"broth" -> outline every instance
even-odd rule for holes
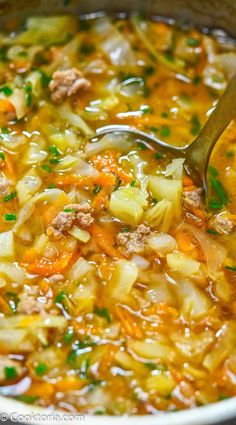
[[[152,414],[161,411],[173,411],[211,403],[236,395],[236,306],[235,185],[236,162],[235,123],[231,123],[221,138],[213,154],[209,171],[210,192],[206,203],[201,190],[184,171],[184,160],[166,155],[140,140],[134,140],[121,134],[113,134],[91,141],[99,127],[110,124],[127,124],[153,134],[169,143],[184,146],[196,137],[226,85],[236,66],[235,46],[222,44],[211,35],[202,34],[193,28],[184,28],[159,21],[147,21],[138,16],[127,19],[97,18],[93,20],[77,20],[71,16],[30,17],[19,32],[13,22],[9,22],[9,31],[1,34],[0,63],[0,323],[0,394],[40,406],[50,406],[91,414]]]

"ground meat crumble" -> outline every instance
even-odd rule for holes
[[[145,248],[145,244],[147,236],[150,234],[150,227],[143,225],[145,224],[140,224],[135,231],[131,232],[120,232],[117,236],[117,241],[118,245],[124,248],[127,254],[135,253],[139,253],[143,252]]]
[[[187,209],[197,209],[201,207],[202,201],[201,197],[202,191],[202,189],[200,188],[196,188],[196,189],[189,191],[184,191],[182,196],[183,206]]]
[[[234,228],[234,224],[230,218],[230,214],[225,211],[217,215],[209,222],[210,226],[216,230],[219,234],[228,235],[232,232]]]
[[[53,220],[50,226],[48,227],[46,232],[48,236],[52,236],[58,239],[62,237],[64,233],[68,232],[75,225],[85,228],[89,227],[94,221],[94,218],[92,217],[90,204],[87,202],[83,202],[79,204],[70,204],[65,207],[63,212],[62,210]]]
[[[49,85],[49,88],[52,93],[51,97],[53,102],[57,103],[61,103],[66,98],[79,93],[87,91],[90,88],[91,84],[84,76],[82,72],[75,68],[64,70],[54,72],[52,79]]]

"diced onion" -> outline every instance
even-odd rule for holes
[[[91,237],[89,232],[80,228],[77,226],[73,226],[69,233],[71,235],[76,239],[77,239],[82,242],[87,243],[90,239]]]
[[[158,234],[159,233],[155,233],[148,236],[147,240],[147,244],[150,249],[158,253],[159,254],[164,255],[169,253],[173,251],[177,248],[177,243],[176,241],[171,235],[162,233]]]
[[[14,236],[12,231],[6,231],[8,232],[4,232],[0,233],[0,257],[2,258],[6,258],[13,257],[15,252],[14,240]]]
[[[178,273],[184,276],[190,276],[198,272],[200,267],[200,263],[197,261],[188,256],[183,253],[176,251],[174,252],[169,254],[168,253],[166,258],[168,267],[173,271]]]

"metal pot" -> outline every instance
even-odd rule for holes
[[[110,14],[127,13],[138,11],[147,16],[156,15],[171,18],[183,23],[190,24],[202,29],[206,28],[215,29],[223,29],[232,37],[236,37],[236,0],[111,0],[17,0],[0,0],[0,21],[3,26],[9,15],[15,15],[21,19],[30,14],[44,14],[73,13],[94,15],[99,12],[106,12]],[[9,399],[0,397],[0,421],[8,423],[50,424],[55,423],[80,423],[84,421],[87,425],[142,425],[145,421],[145,425],[231,425],[236,424],[236,397],[206,406],[180,412],[166,413],[154,416],[111,417],[107,416],[97,416],[75,417],[69,421],[69,417],[63,421],[63,413],[53,411],[50,418],[48,410],[31,406]],[[37,419],[34,415],[40,414],[42,419]]]

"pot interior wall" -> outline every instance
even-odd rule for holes
[[[125,12],[135,11],[147,15],[156,15],[169,17],[184,23],[191,23],[199,27],[218,28],[222,28],[232,36],[236,37],[236,0],[139,0],[0,0],[0,14],[3,20],[10,14],[26,15],[33,12],[36,13],[50,14],[72,12],[76,10],[81,14],[93,14],[97,12],[106,11],[110,13]]]

